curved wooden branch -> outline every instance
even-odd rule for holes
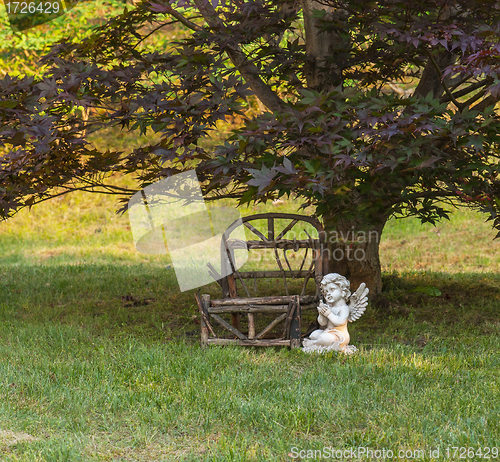
[[[453,93],[453,91],[451,95],[455,98],[458,98],[466,95],[480,88],[493,82],[492,78],[489,77],[479,82],[470,85],[466,88],[457,91]],[[448,95],[447,95],[441,99],[442,102],[446,102],[450,101],[450,99]],[[451,89],[449,90],[452,91]]]
[[[283,111],[287,109],[284,102],[261,78],[257,67],[249,62],[246,56],[238,45],[228,45],[226,51],[229,57],[250,87],[254,93],[265,106],[272,111]],[[212,28],[224,28],[225,26],[218,16],[216,11],[209,2],[202,0],[194,0],[195,4],[207,23]]]
[[[479,103],[472,107],[472,110],[481,112],[489,106],[492,105],[496,104],[499,100],[499,98],[498,97],[494,97],[491,95],[489,96]]]
[[[447,85],[442,79],[442,73],[440,68],[436,61],[432,55],[432,53],[428,52],[428,56],[430,60],[436,71],[437,72],[441,82],[441,84],[445,92],[449,99],[450,99],[460,112],[465,108],[465,104],[459,103],[451,92]]]
[[[172,8],[172,10],[168,12],[168,14],[176,19],[184,25],[190,29],[194,31],[201,31],[203,27],[201,27],[183,16],[183,15],[176,11]]]

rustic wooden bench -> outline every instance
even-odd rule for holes
[[[221,252],[222,266],[230,265],[227,277],[221,278],[215,269],[209,267],[209,271],[219,284],[223,294],[221,299],[211,299],[209,294],[196,295],[201,317],[201,343],[203,347],[212,345],[271,346],[288,346],[292,348],[300,347],[302,324],[302,311],[309,309],[316,309],[320,296],[319,284],[323,276],[327,271],[325,255],[325,235],[322,225],[316,218],[294,214],[268,213],[244,217],[240,222],[233,223],[225,232],[222,239]],[[238,271],[236,263],[235,252],[239,249],[245,249],[249,252],[265,249],[273,255],[276,269]],[[251,296],[251,280],[257,293],[257,279],[282,279],[284,295]],[[232,238],[232,233],[239,226],[244,226],[252,233],[252,239],[244,241]],[[272,316],[273,320],[257,333],[255,315]],[[294,252],[293,269],[287,254],[290,250]],[[246,315],[246,329],[242,328],[242,315]],[[300,290],[292,291],[291,285],[300,285]],[[246,295],[240,298],[241,290]],[[283,259],[278,255],[281,251]]]

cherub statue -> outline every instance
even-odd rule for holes
[[[321,291],[326,302],[320,301],[318,308],[318,321],[322,328],[316,330],[311,333],[308,339],[304,339],[303,344],[303,351],[308,352],[312,352],[341,351],[347,354],[351,354],[357,351],[357,348],[349,344],[350,337],[347,328],[347,323],[359,319],[364,312],[368,303],[367,295],[369,291],[363,282],[354,294],[349,291],[350,283],[344,276],[336,273],[330,273],[323,277],[320,286]]]

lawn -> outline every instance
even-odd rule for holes
[[[494,233],[474,212],[460,211],[436,228],[409,219],[389,222],[381,244],[385,291],[350,328],[352,342],[361,350],[353,358],[340,355],[312,356],[284,349],[199,348],[199,320],[192,291],[180,293],[167,256],[149,256],[135,252],[127,216],[116,216],[113,198],[76,194],[22,212],[0,227],[0,460],[5,461],[269,461],[314,460],[314,451],[326,458],[335,450],[354,450],[341,460],[376,460],[374,451],[393,451],[393,460],[457,460],[462,447],[485,451],[500,446],[499,346],[500,260],[498,243],[492,241]],[[297,202],[242,209],[243,215],[265,210],[296,212]],[[203,290],[218,296],[215,284]]]
[[[482,216],[468,210],[454,211],[450,220],[433,227],[411,219],[389,221],[384,231],[380,248],[385,292],[371,303],[359,321],[350,325],[351,341],[360,351],[354,356],[337,355],[311,356],[287,349],[199,348],[199,317],[193,291],[180,293],[168,255],[142,255],[135,250],[127,215],[116,216],[117,202],[111,197],[75,193],[23,211],[0,226],[0,460],[4,462],[169,461],[272,462],[323,460],[364,461],[445,461],[498,459],[500,448],[500,242]],[[128,151],[155,138],[112,129],[99,132],[91,140],[102,149]],[[16,52],[17,42],[10,41],[2,59],[13,73],[40,72],[39,68]],[[72,10],[70,23],[79,29],[96,13],[104,19],[107,1],[82,4]],[[50,27],[32,32],[23,54],[35,56],[57,35]],[[278,205],[253,206],[240,212],[244,215],[269,211],[297,213],[300,202],[290,200]],[[165,28],[152,47],[161,48],[180,35],[183,29]],[[213,284],[202,291],[218,297],[218,286]],[[217,131],[228,131],[231,123],[220,123]],[[217,135],[207,142],[217,144]],[[112,1],[117,9],[125,4]]]

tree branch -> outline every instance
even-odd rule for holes
[[[482,112],[487,107],[491,105],[493,105],[497,103],[499,99],[498,97],[493,97],[491,94],[490,96],[484,99],[484,100],[472,107],[472,110]]]
[[[154,33],[160,29],[168,25],[177,24],[175,23],[180,22],[183,24],[192,29],[192,27],[189,27],[190,26],[183,21],[185,21],[196,26],[196,24],[192,23],[181,15],[179,13],[175,12],[175,14],[180,16],[184,19],[182,20],[178,18],[173,14],[170,15],[174,16],[177,20],[178,21],[171,21],[160,24],[160,25],[144,36],[134,45],[133,49],[134,49],[141,43],[149,37]]]
[[[428,55],[440,78],[443,89],[450,99],[455,105],[460,112],[464,109],[465,106],[458,102],[453,95],[449,89],[447,85],[442,79],[441,69],[432,55],[432,53],[428,52]]]
[[[436,59],[428,59],[417,86],[414,92],[414,96],[419,96],[424,97],[431,92],[436,98],[440,98],[443,92],[443,88],[441,74],[441,70],[440,65],[443,69],[453,63],[453,55],[447,51],[442,51],[438,56],[437,60],[440,64],[437,64]],[[422,63],[415,61],[416,66],[420,67]]]
[[[184,25],[190,29],[194,31],[201,31],[202,27],[199,26],[193,22],[183,16],[183,15],[176,11],[173,8],[167,13],[172,16]]]
[[[10,218],[26,207],[31,207],[35,205],[46,201],[58,197],[62,196],[74,191],[81,191],[99,194],[104,194],[117,196],[116,192],[97,191],[93,190],[88,186],[76,187],[69,187],[65,185],[60,187],[64,189],[64,191],[46,196],[37,200],[30,204],[23,204],[15,210],[13,214],[8,217],[1,217],[0,221],[4,221],[9,218]],[[106,186],[110,186],[118,190],[122,190],[122,194],[129,193],[135,193],[140,190],[130,190],[123,188],[117,187],[113,185],[102,185],[102,187]]]
[[[130,189],[110,184],[98,183],[82,177],[75,176],[76,180],[87,184],[86,188],[95,187],[104,188],[110,191],[109,193],[104,192],[100,191],[87,191],[89,192],[93,192],[107,194],[115,194],[119,193],[126,194],[135,193],[139,190]],[[68,187],[63,185],[62,187]],[[75,188],[79,188],[76,185]]]
[[[469,107],[484,96],[486,94],[487,90],[488,89],[484,89],[478,93],[464,103],[465,106],[469,106]]]
[[[423,191],[419,192],[414,192],[416,193],[406,195],[403,200],[400,198],[389,202],[388,205],[391,206],[404,202],[420,198],[436,198],[441,197],[443,198],[458,197],[456,193],[448,193],[440,191]]]
[[[472,92],[473,91],[478,89],[493,82],[492,78],[489,77],[483,80],[483,81],[472,84],[466,88],[458,91],[452,94],[454,98],[458,98],[466,95]],[[443,102],[449,102],[450,100],[449,96],[447,95],[440,100]],[[467,104],[469,103],[464,103]]]
[[[285,104],[271,88],[260,77],[258,68],[254,65],[249,63],[246,56],[238,45],[234,46],[228,45],[226,51],[234,65],[249,85],[255,94],[266,107],[272,111],[283,111],[285,108]],[[223,23],[218,16],[215,10],[210,3],[203,0],[194,0],[197,7],[200,12],[209,26],[215,29],[224,27]]]
[[[305,37],[306,53],[308,60],[305,70],[308,86],[314,89],[335,88],[344,84],[343,70],[348,67],[348,61],[345,56],[347,50],[351,45],[350,40],[344,38],[338,28],[326,31],[322,30],[320,26],[322,21],[314,16],[314,10],[323,10],[328,18],[337,23],[343,23],[347,21],[348,13],[344,7],[328,5],[317,0],[299,0],[302,7]],[[327,58],[337,54],[335,62],[327,63]]]

